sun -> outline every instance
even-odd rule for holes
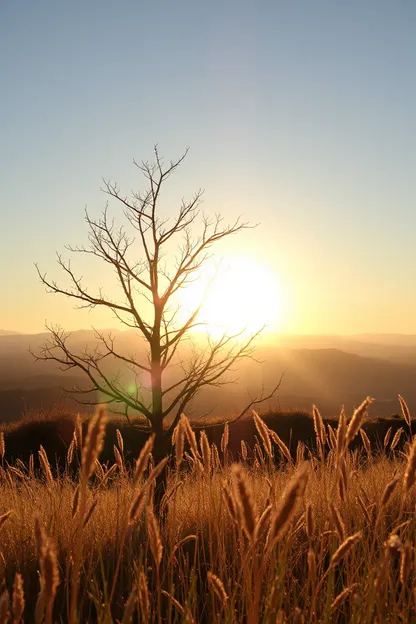
[[[241,332],[245,334],[253,333],[264,327],[266,331],[275,331],[279,327],[281,320],[282,306],[280,285],[276,276],[268,267],[247,256],[236,256],[225,259],[216,266],[212,265],[203,270],[197,280],[183,289],[180,296],[181,316],[186,317],[203,301],[199,319],[203,326],[203,331],[215,338],[225,333],[234,334]]]

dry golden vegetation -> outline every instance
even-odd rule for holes
[[[301,443],[295,460],[281,439],[254,413],[259,442],[253,462],[245,460],[247,450],[243,443],[240,463],[227,464],[228,428],[224,432],[220,450],[211,445],[203,432],[195,436],[188,420],[183,416],[174,434],[173,461],[155,464],[152,454],[154,440],[149,438],[132,470],[125,464],[122,434],[117,435],[113,465],[101,465],[99,458],[105,434],[106,414],[101,408],[91,421],[85,441],[80,427],[76,427],[64,474],[56,478],[43,448],[39,452],[40,473],[35,470],[35,462],[2,465],[0,487],[0,540],[1,560],[0,622],[83,622],[231,622],[406,622],[416,620],[414,559],[416,532],[415,508],[416,442],[410,435],[404,449],[393,460],[372,451],[370,441],[363,436],[364,451],[349,451],[349,445],[359,432],[370,399],[365,400],[348,421],[342,411],[336,431],[327,427],[316,408],[313,413],[318,453],[313,457]],[[154,489],[167,472],[167,489],[161,501]],[[410,415],[403,400],[402,409],[410,428]],[[5,457],[4,439],[0,434],[0,457]],[[385,446],[397,445],[397,440],[386,439]]]

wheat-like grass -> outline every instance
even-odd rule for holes
[[[362,532],[357,532],[344,540],[344,541],[338,548],[333,555],[331,560],[330,567],[332,568],[337,566],[347,555],[354,546],[361,540],[362,536]]]
[[[150,614],[150,603],[149,594],[146,575],[143,571],[140,571],[139,576],[138,588],[139,604],[141,612],[142,618],[143,623],[149,622]]]
[[[309,502],[306,507],[305,514],[305,527],[306,533],[310,541],[313,538],[315,527],[313,510],[312,506]]]
[[[399,482],[399,478],[395,477],[388,483],[387,484],[384,489],[381,501],[381,508],[382,508],[386,507],[391,498],[391,497]]]
[[[406,402],[400,394],[399,393],[398,397],[403,417],[405,420],[409,428],[411,429],[411,416],[409,408]]]
[[[403,427],[400,427],[396,432],[393,438],[389,449],[393,451],[397,446],[404,431]]]
[[[281,503],[272,520],[269,535],[269,543],[271,544],[276,540],[280,539],[286,530],[296,511],[297,506],[301,498],[304,494],[308,480],[309,474],[309,464],[306,462],[299,466],[295,475],[287,487],[282,497]]]
[[[0,431],[0,456],[3,463],[4,463],[5,451],[5,443],[4,432],[2,431]]]
[[[123,459],[118,447],[115,445],[114,444],[113,449],[114,455],[116,463],[116,464],[121,472],[124,470],[124,464]]]
[[[45,449],[41,445],[39,452],[38,450],[39,461],[44,475],[46,480],[49,485],[53,485],[54,481],[50,465]]]
[[[279,437],[277,433],[272,430],[269,431],[271,439],[275,442],[275,443],[278,447],[282,455],[291,463],[292,459],[290,452],[288,448],[281,438]]]
[[[185,435],[184,424],[181,417],[179,422],[174,431],[172,438],[172,442],[175,446],[175,454],[176,466],[177,470],[179,470],[183,460],[184,450],[184,439]]]
[[[90,477],[94,472],[96,468],[98,458],[104,445],[105,429],[107,421],[107,415],[103,407],[99,406],[88,427],[88,431],[82,451],[78,512],[77,516],[78,520],[75,533],[72,558],[73,562],[71,576],[71,593],[69,615],[70,624],[76,624],[78,617],[78,602],[81,562],[82,558],[83,540],[83,532],[85,523],[87,487],[88,481]]]
[[[316,437],[318,444],[322,447],[325,445],[327,438],[326,430],[322,416],[319,411],[315,404],[312,407],[312,413],[315,432]]]
[[[229,426],[227,422],[224,427],[224,429],[221,440],[221,451],[225,454],[226,454],[228,446],[229,440]]]
[[[340,541],[343,542],[346,538],[346,534],[345,525],[339,510],[334,504],[330,503],[329,507],[331,514],[331,518],[334,525],[338,534]]]
[[[208,584],[212,589],[222,605],[225,606],[228,600],[228,596],[226,592],[223,584],[219,577],[212,572],[208,570],[207,576]]]
[[[255,426],[268,456],[271,460],[273,455],[271,442],[270,437],[269,430],[264,422],[257,413],[253,410],[252,412]]]
[[[341,457],[345,451],[346,441],[347,427],[346,420],[346,416],[344,408],[342,408],[340,413],[339,420],[336,437],[336,443],[337,459]]]
[[[337,444],[337,440],[335,432],[333,427],[329,425],[328,426],[328,439],[329,445],[332,451],[336,452]]]
[[[390,426],[387,431],[384,438],[383,443],[383,448],[386,449],[390,441],[392,434],[393,428],[394,427]]]
[[[52,611],[57,588],[59,584],[59,575],[56,554],[49,543],[44,560],[44,581],[43,588],[45,604],[45,624],[52,624]]]
[[[102,465],[97,458],[96,460],[95,458],[94,467],[94,471],[96,475],[102,483],[104,481],[105,477],[106,476]]]
[[[4,524],[9,518],[13,512],[13,510],[10,510],[0,515],[0,530]]]
[[[124,454],[124,443],[122,434],[120,430],[120,429],[117,428],[116,431],[117,442],[119,450],[121,454]]]
[[[23,617],[25,603],[23,582],[23,578],[21,574],[16,573],[13,587],[12,602],[13,624],[20,624]]]
[[[181,419],[186,437],[193,456],[195,462],[200,462],[201,458],[198,448],[195,434],[193,430],[190,422],[186,415],[182,413]]]
[[[405,497],[416,480],[416,436],[412,443],[409,454],[403,482],[403,491]]]
[[[347,587],[338,594],[331,604],[331,612],[336,611],[339,607],[343,606],[342,605],[351,593],[358,587],[358,583],[353,583],[352,585]]]
[[[133,480],[135,484],[140,480],[146,471],[150,460],[154,445],[155,436],[151,435],[146,441],[140,453],[136,463]]]
[[[310,584],[313,589],[313,592],[316,586],[317,580],[317,568],[316,553],[310,548],[307,555],[308,573],[308,580]]]
[[[202,431],[200,435],[200,441],[201,453],[203,461],[204,468],[207,474],[210,475],[212,466],[211,463],[211,450],[207,435],[205,431]]]
[[[83,481],[87,480],[93,473],[95,468],[95,463],[100,454],[104,444],[105,428],[107,420],[107,415],[103,407],[99,407],[95,415],[91,420],[82,453],[82,473],[81,477]]]
[[[131,624],[135,609],[138,598],[136,586],[133,586],[129,596],[124,607],[123,618],[120,624]]]
[[[211,446],[211,454],[212,464],[213,468],[217,468],[218,470],[221,466],[221,463],[217,446],[214,442]]]
[[[240,516],[244,530],[250,540],[254,540],[254,534],[256,526],[256,519],[252,499],[253,501],[253,496],[249,482],[245,471],[240,464],[233,464],[231,468],[233,476],[235,498],[240,508],[241,514]]]
[[[346,445],[347,447],[357,434],[361,426],[362,420],[367,410],[369,405],[373,402],[374,399],[368,396],[355,411],[351,419],[347,428],[346,435]]]
[[[6,589],[1,593],[0,598],[0,624],[8,624],[10,612],[9,610],[10,602],[10,598],[9,593]]]
[[[369,438],[365,431],[361,427],[360,431],[360,435],[365,449],[368,456],[372,455],[371,454],[371,443]]]
[[[222,493],[223,499],[225,503],[229,513],[232,519],[237,526],[239,525],[239,516],[236,505],[233,498],[228,490],[228,485],[225,481],[222,485]]]
[[[42,624],[43,621],[46,624],[52,624],[52,610],[57,588],[59,584],[59,575],[56,556],[55,552],[41,524],[39,517],[35,517],[35,539],[38,561],[39,559],[40,577],[40,590],[35,610],[35,620],[36,624]]]
[[[80,450],[83,448],[83,437],[82,424],[82,420],[80,414],[77,414],[76,421],[75,420],[74,434],[77,448]]]
[[[221,463],[202,433],[197,445],[204,464],[204,473],[187,468],[179,474],[173,465],[167,466],[167,458],[156,466],[147,447],[140,460],[139,478],[129,467],[127,455],[122,473],[112,461],[94,459],[95,478],[89,482],[81,468],[78,482],[74,481],[74,469],[53,476],[53,488],[43,474],[34,476],[22,461],[0,470],[0,495],[3,511],[14,509],[13,520],[6,522],[12,511],[5,513],[2,528],[2,588],[4,609],[13,612],[3,620],[45,622],[48,601],[55,606],[55,621],[71,621],[72,586],[76,584],[77,598],[73,623],[92,620],[102,624],[112,621],[126,622],[236,622],[331,622],[404,621],[413,608],[414,560],[413,500],[411,490],[416,479],[411,473],[413,445],[409,450],[406,466],[402,453],[373,453],[363,462],[362,453],[345,448],[346,429],[341,422],[336,432],[328,429],[330,452],[318,462],[314,448],[308,449],[309,465],[277,467],[267,460],[264,443],[254,458],[247,456],[250,466],[230,467]],[[33,514],[43,519],[35,524],[35,544],[39,562],[40,591],[36,610],[33,614],[38,587],[33,576]],[[153,487],[162,470],[166,472],[166,491],[159,508],[154,508]],[[16,569],[21,573],[24,616],[19,615]],[[208,570],[221,582],[227,598],[224,602],[214,588],[215,580]],[[59,560],[61,581],[54,574],[54,563]],[[343,502],[337,498],[337,487],[343,488]],[[307,451],[301,443],[298,459]],[[301,484],[294,485],[305,469]]]
[[[147,488],[143,487],[138,490],[131,504],[128,514],[128,524],[130,525],[135,523],[140,517],[145,505],[146,501],[147,492]]]
[[[413,569],[414,554],[413,549],[410,543],[406,542],[403,547],[401,555],[400,564],[400,580],[403,587],[407,586],[409,579]]]
[[[151,507],[149,507],[147,511],[147,530],[149,538],[150,547],[156,567],[159,568],[161,562],[163,550],[162,540],[161,539],[159,526],[157,520]]]
[[[272,509],[272,505],[268,504],[259,518],[256,524],[255,534],[254,537],[254,541],[257,542],[261,540],[267,532],[268,528],[269,528]]]
[[[69,466],[72,464],[73,460],[74,452],[76,444],[75,439],[76,438],[73,438],[68,448],[67,455],[67,465]]]

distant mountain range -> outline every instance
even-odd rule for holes
[[[238,382],[220,389],[208,389],[200,393],[193,406],[193,416],[205,414],[212,409],[212,414],[225,415],[237,412],[249,401],[248,396],[258,393],[263,384],[266,389],[273,386],[284,371],[280,393],[270,403],[270,407],[310,409],[314,402],[326,417],[336,415],[343,404],[350,411],[368,395],[375,396],[376,402],[371,406],[372,414],[387,415],[399,411],[397,393],[403,394],[411,410],[416,411],[416,336],[390,335],[328,336],[275,335],[259,342],[256,354],[263,364],[247,362],[238,369]],[[36,362],[28,351],[29,346],[36,352],[47,338],[47,334],[23,335],[2,330],[0,334],[0,421],[17,419],[23,410],[42,406],[46,408],[61,400],[64,395],[62,388],[85,384],[84,376],[76,371],[62,372],[51,362]],[[120,332],[112,329],[118,348],[123,352],[143,352],[143,344],[133,331]],[[76,350],[97,343],[91,330],[74,331],[71,337],[71,347]],[[79,409],[76,404],[67,403],[68,409]]]

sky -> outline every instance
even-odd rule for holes
[[[76,311],[71,300],[46,293],[37,276],[34,261],[51,277],[61,278],[54,254],[86,241],[85,206],[96,217],[106,203],[100,189],[102,177],[117,181],[122,189],[143,189],[143,182],[131,160],[151,159],[154,143],[168,160],[191,148],[179,172],[171,180],[164,199],[168,214],[175,214],[181,196],[190,197],[199,187],[205,189],[203,210],[208,214],[220,212],[228,222],[240,214],[259,227],[240,234],[218,249],[219,256],[254,267],[252,276],[265,272],[264,290],[275,292],[276,328],[283,332],[316,333],[416,333],[416,188],[414,181],[416,154],[416,83],[413,76],[416,57],[416,4],[411,1],[362,0],[340,1],[158,1],[20,1],[3,0],[0,4],[1,141],[0,146],[0,284],[0,329],[28,332],[42,332],[45,321],[62,324],[67,329],[114,326],[112,319],[99,312]],[[271,300],[251,288],[249,279],[240,301],[255,299],[259,313]],[[100,285],[101,271],[80,264],[79,271],[88,275],[92,285]]]

